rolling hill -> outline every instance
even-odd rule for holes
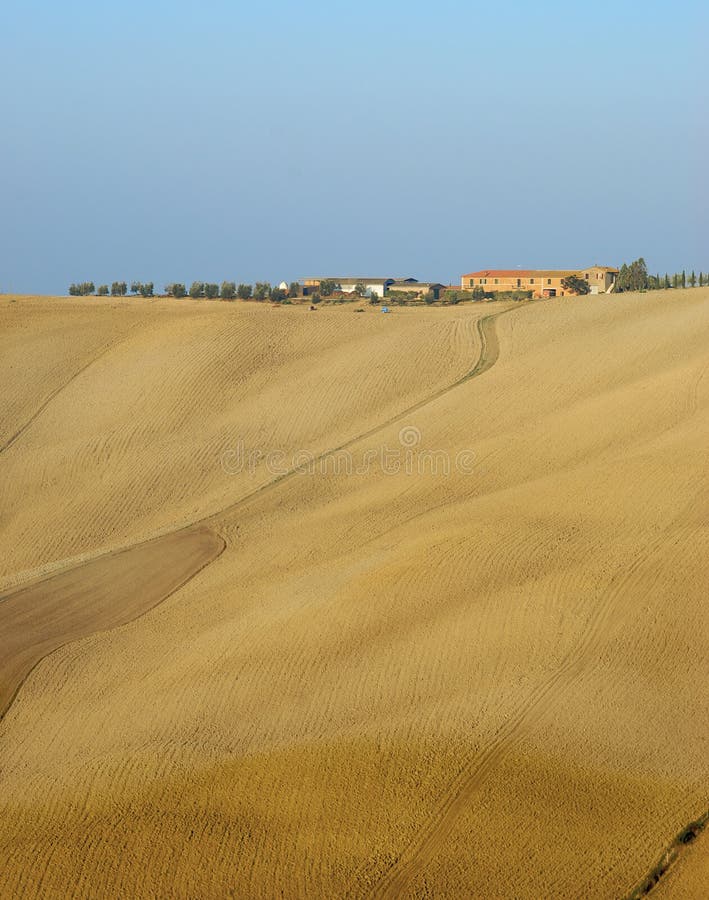
[[[353,306],[308,308],[183,301],[3,297],[0,305],[0,716],[0,896],[44,896],[609,898],[630,895],[682,829],[707,810],[709,498],[709,289],[557,299],[529,304],[481,304],[354,313]],[[684,847],[656,889],[658,896],[697,897],[709,893],[704,835]]]

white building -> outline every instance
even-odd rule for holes
[[[306,279],[304,283],[306,290],[311,293],[318,288],[323,281],[332,281],[336,286],[335,290],[340,290],[345,293],[353,293],[358,285],[362,285],[367,296],[374,295],[380,297],[384,296],[388,287],[394,282],[393,278],[346,277],[334,276],[324,277]]]

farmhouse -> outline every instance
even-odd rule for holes
[[[388,292],[406,293],[413,295],[423,295],[430,292],[435,300],[439,299],[440,292],[445,286],[435,282],[420,282],[413,278],[397,279],[388,285]]]
[[[468,290],[481,286],[486,292],[531,290],[536,297],[562,296],[571,292],[562,285],[563,280],[572,276],[583,279],[588,282],[592,294],[612,291],[618,274],[618,269],[605,266],[594,265],[584,269],[564,270],[482,270],[465,274],[461,279],[461,288]]]

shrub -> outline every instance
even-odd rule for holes
[[[271,291],[270,301],[274,302],[279,303],[286,299],[287,295],[286,291],[280,288],[276,288]]]
[[[444,303],[455,305],[462,301],[472,300],[471,292],[462,290],[452,290],[450,289],[443,292],[442,299]]]
[[[219,286],[214,283],[205,283],[204,288],[204,296],[208,299],[215,299],[219,297]]]
[[[271,295],[271,285],[267,282],[257,282],[254,288],[253,295],[254,299],[263,301],[268,299]]]
[[[237,291],[237,295],[239,299],[246,300],[252,297],[252,285],[242,283],[238,285]]]
[[[154,286],[152,282],[141,284],[139,291],[142,297],[152,297],[154,292]]]
[[[111,296],[125,296],[127,292],[127,285],[125,281],[120,282],[113,282],[111,286]]]
[[[180,298],[185,297],[187,292],[184,284],[180,283],[172,283],[174,284],[169,284],[165,287],[165,291],[168,295],[173,297]]]
[[[96,292],[98,296],[109,296],[109,290],[108,285],[99,285]]]
[[[521,301],[531,299],[533,296],[533,290],[506,290],[508,291],[488,292],[484,292],[484,299],[505,300]]]
[[[190,287],[189,292],[189,296],[194,299],[198,299],[204,296],[204,283],[195,281],[194,280]]]

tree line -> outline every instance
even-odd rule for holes
[[[86,296],[90,295],[105,296],[125,296],[129,293],[128,289],[128,285],[125,281],[117,282],[113,282],[110,287],[106,284],[96,287],[93,281],[85,281],[87,282],[72,283],[69,287],[69,294],[72,296]],[[154,286],[153,282],[144,283],[135,281],[130,284],[130,293],[147,297],[154,296]]]
[[[621,266],[614,288],[614,292],[656,290],[661,289],[682,288],[709,285],[709,273],[691,271],[688,276],[686,270],[671,274],[649,274],[645,261],[642,257],[633,262]]]
[[[273,286],[268,282],[256,282],[255,285],[224,280],[221,284],[195,281],[188,287],[183,283],[171,283],[165,286],[163,296],[181,298],[189,296],[194,299],[250,300],[279,302],[303,296],[303,288],[298,282],[291,282],[287,290]],[[709,273],[681,272],[650,275],[642,257],[630,263],[621,265],[614,287],[614,292],[637,291],[692,287],[709,285]],[[97,287],[92,280],[70,284],[69,294],[73,296],[85,296],[89,295],[123,297],[129,294],[144,297],[155,297],[154,283],[115,281],[110,285],[102,284]],[[571,275],[562,282],[567,289],[579,294],[587,293],[590,289],[586,280]],[[341,287],[336,282],[325,280],[311,299],[316,302],[322,297],[330,296]],[[363,297],[366,292],[364,286],[357,284],[354,291],[355,296]],[[473,299],[483,299],[486,294],[479,288],[480,297],[475,296],[476,288],[473,292]],[[432,295],[428,300],[433,303]]]
[[[224,280],[221,284],[198,281],[194,281],[187,289],[185,283],[171,283],[165,286],[163,295],[180,298],[233,300],[235,299],[280,302],[287,299],[302,296],[302,286],[296,282],[291,282],[287,290],[273,286],[268,282],[256,282],[255,285]],[[133,282],[117,281],[110,285],[102,284],[97,287],[93,281],[71,283],[69,290],[70,296],[90,296],[88,295],[123,297],[129,294],[137,296],[148,297],[155,297],[154,282]]]

